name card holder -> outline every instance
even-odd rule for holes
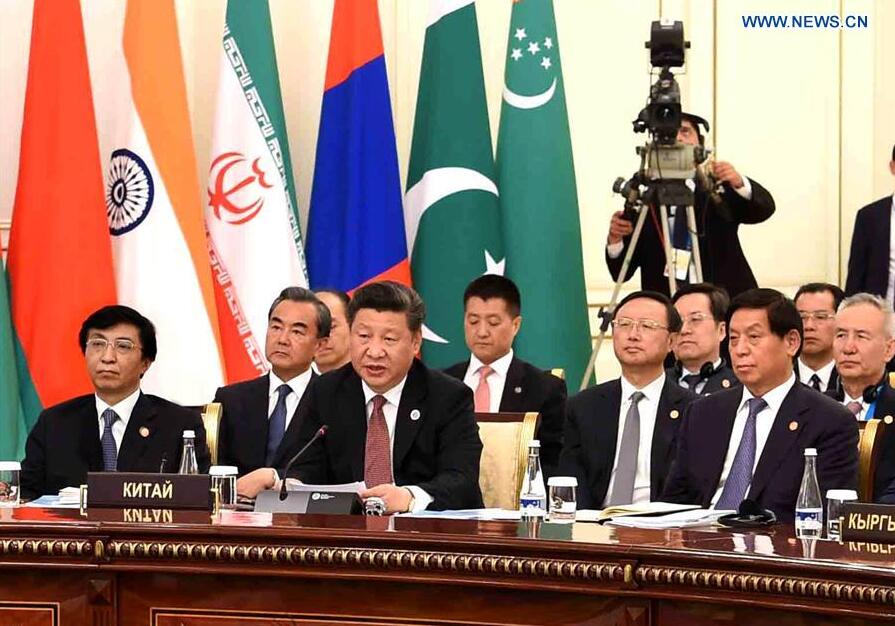
[[[895,505],[886,505],[862,503],[847,503],[842,506],[841,531],[842,542],[865,542],[895,544]]]
[[[209,475],[203,474],[192,475],[125,472],[89,472],[87,477],[86,494],[86,508],[151,508],[177,510],[191,510],[214,511],[216,500]]]

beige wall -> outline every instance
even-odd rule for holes
[[[616,176],[630,174],[637,166],[633,148],[643,137],[632,135],[629,124],[644,103],[649,83],[647,55],[643,48],[651,19],[661,16],[683,19],[692,44],[685,76],[680,79],[685,106],[708,117],[714,124],[709,140],[719,156],[769,188],[777,199],[777,214],[765,224],[741,228],[741,239],[760,283],[790,291],[805,280],[843,281],[854,215],[859,206],[894,190],[887,165],[895,135],[895,82],[891,79],[895,46],[895,1],[870,0],[554,0],[562,54],[578,185],[587,284],[591,303],[605,301],[611,286],[602,258],[609,214],[620,204],[608,189]],[[310,192],[333,0],[270,0],[300,207],[306,216]],[[10,218],[14,197],[31,19],[31,0],[0,0],[0,223]],[[220,36],[226,0],[176,0],[200,172],[207,171]],[[402,175],[406,172],[427,6],[423,0],[379,0]],[[511,3],[506,0],[479,0],[477,7],[493,134],[497,131],[504,58]],[[739,17],[752,14],[867,14],[871,23],[867,30],[745,29]],[[82,0],[89,43],[103,33],[104,6],[124,0]],[[608,355],[603,355],[599,371],[607,371]]]

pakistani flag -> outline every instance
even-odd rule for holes
[[[425,40],[405,200],[408,247],[411,251],[411,267],[414,286],[427,303],[427,323],[424,329],[423,356],[431,367],[444,367],[468,357],[463,331],[463,291],[471,280],[485,273],[503,273],[503,255],[500,233],[500,218],[475,7],[472,0],[431,0]]]
[[[253,378],[265,372],[267,365],[263,358],[269,306],[284,287],[308,285],[298,217],[298,211],[268,4],[267,0],[228,0],[220,60],[220,75],[205,212],[222,348],[228,383]]]
[[[20,460],[24,455],[24,442],[28,433],[20,399],[14,343],[8,296],[8,288],[5,270],[0,260],[0,461]]]
[[[578,205],[569,128],[552,0],[521,0],[513,4],[506,61],[505,80],[497,149],[498,180],[508,276],[518,284],[522,295],[523,325],[514,345],[519,356],[545,368],[565,368],[571,389],[579,384],[588,360],[591,346],[583,268]]]

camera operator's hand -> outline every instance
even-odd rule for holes
[[[722,161],[715,161],[713,164],[713,173],[716,180],[728,183],[733,189],[739,189],[743,187],[744,183],[743,178],[730,163]]]
[[[612,214],[607,242],[608,245],[620,243],[624,237],[631,235],[633,232],[633,224],[628,220],[622,217],[624,212],[618,211]]]

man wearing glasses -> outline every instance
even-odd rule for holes
[[[796,362],[798,379],[803,383],[820,392],[841,395],[838,375],[833,354],[834,319],[845,294],[839,287],[828,283],[810,283],[800,287],[795,296],[794,301],[802,321],[804,334],[802,350]]]
[[[721,355],[721,344],[726,336],[726,316],[729,300],[726,290],[707,282],[682,286],[676,293],[672,303],[682,319],[682,326],[674,347],[674,353],[678,363],[667,372],[682,386],[699,395],[707,395],[740,384]]]
[[[798,383],[793,372],[793,361],[801,348],[802,324],[793,302],[775,290],[759,288],[747,291],[734,298],[728,313],[731,363],[744,388],[718,392],[691,405],[678,432],[675,456],[662,496],[665,501],[736,511],[744,499],[753,500],[760,508],[771,510],[780,522],[793,522],[804,467],[804,450],[815,447],[817,455],[817,475],[822,495],[830,489],[855,489],[857,485],[858,455],[858,427],[852,415],[835,401]]]
[[[612,338],[614,351],[623,371],[621,377],[581,392],[568,401],[564,441],[559,466],[559,474],[577,477],[579,508],[601,509],[607,506],[646,502],[659,499],[673,456],[673,441],[685,409],[696,396],[665,374],[664,361],[681,327],[680,317],[667,296],[656,292],[640,291],[625,297],[615,309]]]
[[[46,494],[56,494],[61,488],[85,484],[87,472],[108,471],[151,472],[176,471],[179,465],[184,430],[195,432],[195,449],[200,472],[206,472],[210,464],[203,425],[199,415],[162,398],[142,393],[139,382],[156,357],[157,347],[154,325],[133,308],[112,304],[92,313],[82,324],[78,338],[94,392],[58,404],[43,411],[29,434],[26,444],[26,456],[22,463],[21,484],[23,497],[30,499]]]

